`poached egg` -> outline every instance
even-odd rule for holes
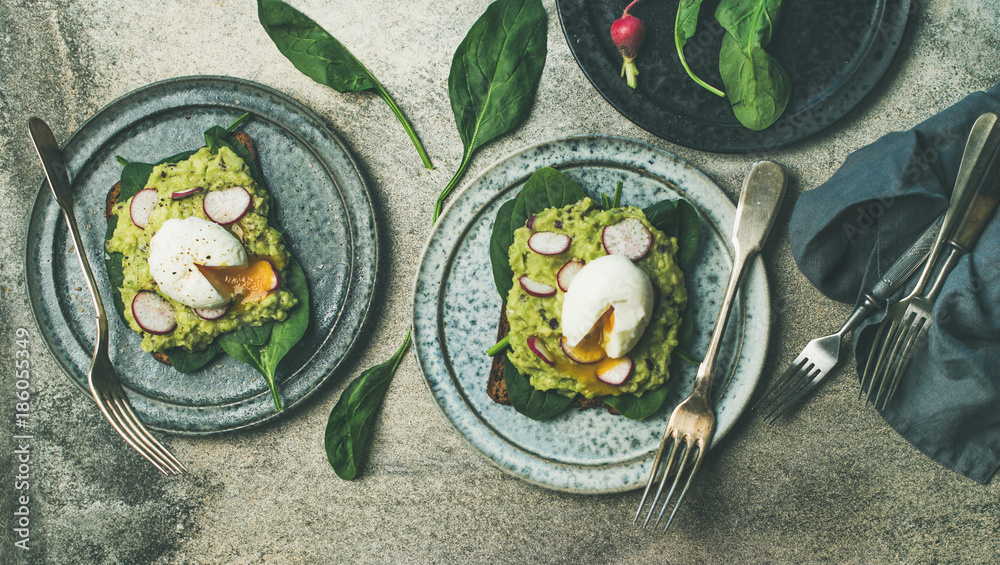
[[[228,230],[216,223],[197,217],[167,220],[150,240],[149,263],[150,273],[162,292],[167,296],[189,307],[206,309],[222,307],[230,303],[231,297],[229,293],[219,289],[203,272],[203,267],[245,267],[248,263],[248,256],[242,243]]]
[[[573,279],[564,296],[561,319],[563,334],[568,345],[579,350],[582,354],[617,359],[626,355],[638,342],[651,318],[654,302],[653,286],[648,276],[629,259],[620,255],[606,255],[593,260],[586,264]]]

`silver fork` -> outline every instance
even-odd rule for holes
[[[715,413],[710,401],[711,387],[717,367],[717,358],[727,320],[743,275],[750,259],[760,250],[773,222],[785,192],[786,178],[781,166],[769,161],[760,161],[753,165],[744,182],[736,214],[736,220],[731,241],[734,249],[734,263],[724,296],[720,313],[713,331],[705,358],[699,368],[691,393],[675,409],[670,417],[654,461],[648,481],[633,522],[637,522],[652,488],[658,477],[662,477],[643,524],[647,525],[655,510],[670,476],[675,477],[654,524],[658,525],[666,510],[673,506],[663,530],[669,527],[709,447],[715,425]],[[670,502],[685,474],[686,479],[676,499]],[[670,448],[664,465],[664,454],[669,444]],[[693,463],[689,468],[688,463],[693,454]]]
[[[871,290],[865,294],[861,302],[837,333],[811,340],[786,370],[759,399],[751,409],[759,412],[764,420],[774,421],[827,377],[838,363],[844,337],[858,327],[863,320],[875,311],[905,283],[926,259],[939,231],[942,220],[940,218],[933,222],[903,255],[898,258]]]
[[[865,368],[861,376],[861,394],[878,409],[883,410],[894,394],[916,346],[926,334],[932,321],[932,306],[946,277],[961,255],[969,250],[991,216],[1000,192],[1000,118],[994,113],[985,113],[977,120],[970,134],[951,198],[940,231],[916,286],[907,297],[890,307],[876,334]],[[942,266],[936,269],[937,260],[947,238],[950,252]],[[929,289],[925,290],[936,270],[936,275]]]
[[[33,116],[28,121],[30,135],[42,164],[50,188],[65,217],[77,257],[86,276],[87,285],[96,311],[98,337],[92,362],[88,374],[89,389],[100,410],[104,416],[127,443],[162,473],[166,475],[174,475],[184,473],[187,469],[148,432],[135,415],[122,388],[108,353],[108,340],[107,317],[87,258],[74,214],[72,193],[62,153],[47,123]]]

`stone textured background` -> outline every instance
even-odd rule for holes
[[[667,535],[636,530],[629,522],[640,495],[576,496],[542,490],[499,472],[454,434],[428,394],[412,354],[404,359],[375,428],[369,466],[356,482],[338,480],[322,452],[322,432],[330,410],[351,377],[390,356],[408,330],[412,276],[429,230],[434,196],[456,169],[462,150],[447,96],[447,76],[453,50],[488,2],[297,0],[293,2],[346,44],[392,92],[416,128],[438,168],[426,171],[386,106],[372,93],[341,95],[302,76],[279,54],[258,24],[253,0],[163,0],[153,16],[147,2],[46,0],[4,0],[0,5],[0,410],[0,562],[7,563],[557,563],[767,563],[818,562],[995,563],[1000,552],[1000,482],[982,486],[942,468],[904,442],[872,409],[859,403],[853,370],[844,371],[790,417],[771,427],[748,416],[711,452],[681,516]],[[192,74],[227,74],[280,89],[318,112],[350,147],[370,185],[384,241],[381,287],[364,336],[339,375],[308,402],[277,423],[254,430],[207,438],[166,438],[166,443],[191,471],[182,478],[165,479],[127,448],[52,361],[28,311],[22,260],[27,216],[42,175],[26,133],[26,117],[42,115],[62,140],[109,101],[152,81]],[[795,268],[784,231],[796,196],[826,180],[850,152],[891,131],[905,128],[1000,79],[998,3],[992,0],[916,0],[907,41],[886,79],[860,107],[827,133],[788,149],[744,156],[715,155],[679,147],[650,136],[620,116],[593,89],[574,62],[560,30],[553,0],[544,1],[549,17],[549,57],[534,111],[526,125],[483,149],[472,161],[467,180],[501,157],[533,142],[574,133],[628,136],[663,147],[705,171],[736,201],[736,189],[751,160],[766,157],[785,165],[793,180],[765,254],[777,318],[763,383],[768,383],[810,338],[836,331],[851,309],[821,297]],[[31,331],[34,430],[30,552],[13,549],[13,374],[14,329]]]

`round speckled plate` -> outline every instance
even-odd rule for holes
[[[418,361],[430,390],[447,419],[470,444],[501,469],[535,484],[568,492],[599,493],[631,490],[643,486],[671,410],[690,390],[697,368],[680,362],[665,408],[645,421],[634,421],[599,410],[568,410],[547,421],[536,422],[488,399],[486,387],[491,361],[484,353],[494,342],[502,303],[490,275],[489,240],[498,207],[516,195],[531,173],[543,166],[554,166],[575,179],[589,196],[613,192],[617,180],[624,183],[623,203],[643,207],[664,199],[688,198],[702,213],[703,223],[699,250],[685,274],[696,328],[690,349],[695,356],[704,355],[733,260],[729,244],[736,208],[710,179],[678,158],[655,147],[630,140],[605,137],[579,137],[554,140],[530,147],[498,162],[471,183],[454,200],[435,227],[421,262],[414,288],[413,333]],[[766,356],[770,319],[768,290],[762,260],[753,261],[728,325],[714,393],[717,415],[716,442],[731,429],[753,392]]]
[[[121,174],[115,157],[148,162],[204,145],[203,131],[214,125],[228,125],[247,111],[254,116],[240,128],[255,140],[267,188],[274,197],[276,222],[284,231],[289,247],[304,269],[311,293],[311,320],[306,335],[279,364],[278,378],[286,413],[317,389],[347,354],[365,319],[374,289],[378,259],[377,232],[367,188],[346,148],[312,111],[284,94],[254,83],[226,77],[185,77],[148,85],[111,103],[84,124],[63,146],[75,196],[75,208],[82,235],[110,320],[111,356],[139,418],[152,428],[176,433],[209,434],[258,424],[278,416],[263,378],[249,367],[223,354],[197,372],[182,375],[139,350],[140,339],[115,312],[102,256],[106,224],[103,213],[106,194]],[[84,390],[96,332],[93,308],[61,214],[46,185],[42,184],[31,214],[26,252],[26,271],[31,309],[51,353],[76,385]]]
[[[848,114],[876,87],[889,68],[903,39],[913,0],[813,0],[784,2],[775,37],[767,50],[781,62],[793,83],[789,103],[781,119],[763,131],[751,131],[738,123],[728,101],[705,90],[688,77],[675,51],[673,30],[678,2],[640,2],[629,12],[645,22],[647,33],[636,63],[640,71],[637,89],[631,89],[620,75],[622,57],[610,39],[610,24],[621,15],[629,0],[555,0],[566,41],[579,66],[600,94],[630,121],[659,137],[688,147],[715,152],[742,153],[785,146],[821,132]],[[698,76],[717,87],[723,87],[718,65],[720,48],[725,31],[713,17],[720,0],[705,0],[701,6],[698,31],[685,48],[687,61]]]

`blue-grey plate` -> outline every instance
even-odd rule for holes
[[[580,67],[599,93],[626,118],[653,134],[680,145],[713,152],[742,153],[787,146],[821,132],[845,116],[873,91],[889,68],[903,40],[913,0],[785,0],[775,35],[767,50],[781,62],[792,82],[789,104],[778,122],[760,132],[747,129],[736,120],[729,101],[706,91],[687,76],[676,53],[673,33],[678,1],[638,2],[629,13],[643,20],[646,26],[645,42],[636,60],[640,72],[637,89],[631,89],[620,75],[622,57],[610,38],[610,25],[620,16],[630,0],[555,0],[566,41]],[[698,31],[685,48],[687,62],[699,77],[722,89],[718,52],[725,32],[713,16],[720,0],[705,0],[701,6]]]
[[[734,257],[729,243],[736,209],[721,190],[703,174],[666,151],[636,141],[607,137],[570,137],[542,143],[502,159],[469,184],[451,203],[432,233],[420,265],[414,288],[413,335],[418,361],[429,388],[446,418],[469,444],[502,470],[535,484],[554,489],[580,493],[622,492],[643,486],[671,410],[690,390],[697,368],[676,361],[671,394],[661,411],[644,421],[634,421],[599,410],[580,411],[572,408],[549,420],[537,422],[494,402],[485,393],[491,362],[484,352],[494,343],[502,301],[494,286],[489,257],[489,241],[497,208],[517,194],[528,177],[541,166],[557,167],[578,182],[590,197],[613,193],[617,180],[624,183],[622,203],[644,207],[664,199],[687,199],[702,213],[702,236],[695,258],[685,270],[695,328],[690,349],[694,356],[704,355]],[[770,325],[768,288],[762,261],[758,258],[752,263],[728,325],[714,392],[718,419],[713,444],[731,429],[751,396],[764,362]]]
[[[140,339],[115,312],[103,260],[106,223],[104,216],[105,197],[122,172],[116,156],[132,161],[151,162],[204,145],[203,131],[214,125],[226,126],[248,111],[254,116],[240,128],[255,140],[266,185],[275,200],[275,217],[293,253],[303,267],[311,294],[310,324],[305,336],[280,363],[277,378],[286,413],[317,389],[345,357],[364,322],[373,293],[378,259],[377,230],[366,186],[345,146],[310,109],[281,93],[248,81],[224,77],[183,77],[146,86],[110,103],[73,134],[63,147],[75,196],[74,202],[83,240],[108,313],[112,360],[139,418],[151,428],[177,433],[204,434],[226,431],[261,423],[278,416],[263,377],[248,366],[222,354],[202,370],[185,375],[157,362],[139,348]],[[43,182],[30,216],[26,254],[26,270],[31,310],[48,347],[63,370],[84,391],[96,333],[93,308],[59,208]]]

